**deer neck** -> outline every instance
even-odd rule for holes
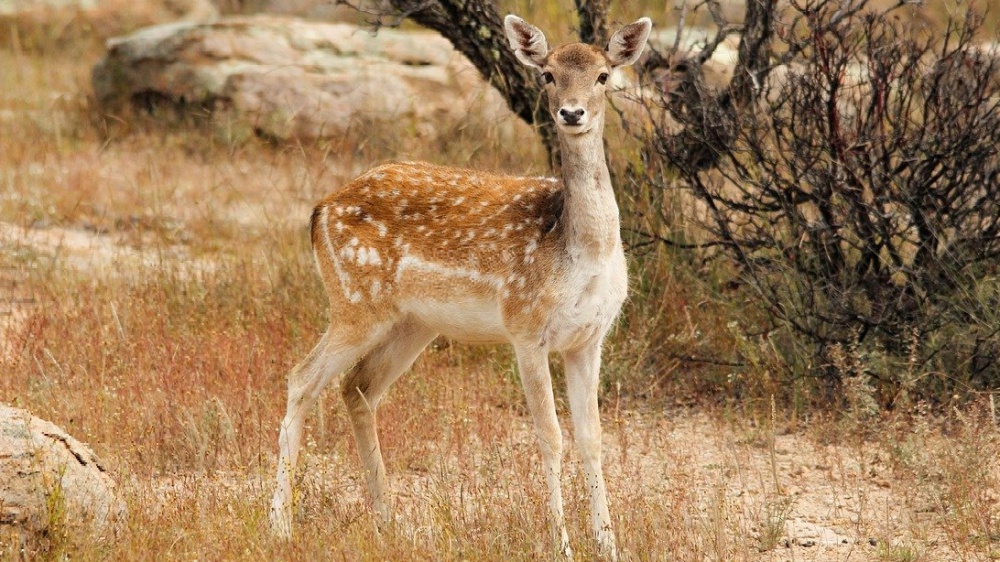
[[[621,251],[619,212],[615,198],[605,158],[602,123],[587,133],[576,135],[569,135],[564,133],[560,135],[563,179],[565,192],[564,208],[562,217],[566,239],[566,249],[571,259],[587,258],[601,260]]]

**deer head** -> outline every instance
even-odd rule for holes
[[[548,98],[550,111],[561,132],[577,135],[597,130],[603,122],[605,103],[605,90],[610,76],[616,69],[633,64],[641,54],[651,30],[651,19],[643,18],[625,26],[614,34],[606,49],[580,43],[561,46],[550,50],[543,33],[536,27],[513,15],[508,15],[504,22],[507,38],[518,59],[524,64],[540,71]]]

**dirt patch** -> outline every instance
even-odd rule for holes
[[[13,351],[8,347],[11,339],[4,336],[22,325],[31,309],[38,302],[30,285],[28,269],[66,267],[79,271],[113,271],[115,267],[151,265],[153,258],[120,243],[109,236],[86,230],[57,227],[41,228],[20,227],[9,223],[0,222],[0,247],[4,248],[5,254],[0,265],[0,353],[7,354]]]
[[[151,243],[135,245],[136,237],[127,238],[84,228],[48,227],[23,227],[0,221],[0,247],[5,248],[0,260],[0,354],[10,353],[10,339],[3,336],[20,327],[33,307],[39,303],[32,286],[32,272],[43,271],[89,273],[104,276],[129,276],[140,278],[147,272],[163,266],[164,262],[171,262],[172,270],[182,275],[206,271],[214,267],[210,260],[190,259],[184,247]]]
[[[155,256],[128,247],[112,236],[85,229],[54,227],[43,228],[21,227],[8,223],[0,222],[0,243],[25,256],[46,260],[55,265],[61,265],[80,270],[89,270],[106,271],[116,265],[153,265]]]
[[[605,419],[605,464],[616,528],[628,559],[646,559],[653,554],[630,542],[631,519],[681,507],[687,518],[681,525],[663,523],[668,540],[693,545],[679,551],[683,559],[814,561],[890,560],[953,561],[969,554],[948,539],[946,514],[928,508],[928,494],[910,479],[894,476],[884,444],[869,443],[859,446],[818,444],[812,436],[795,433],[769,436],[767,431],[746,428],[715,415],[686,413],[666,416],[629,415],[619,420]],[[491,510],[524,508],[516,503],[540,503],[544,487],[530,421],[512,412],[496,424],[509,424],[499,440],[487,441],[472,434],[458,455],[448,437],[429,445],[428,466],[392,467],[395,450],[386,451],[398,528],[411,541],[432,541],[441,530],[440,511],[445,504],[471,522]],[[305,450],[300,477],[298,524],[304,533],[332,512],[348,522],[370,519],[358,464],[349,445],[331,454]],[[133,492],[157,498],[157,509],[214,498],[213,502],[256,502],[259,510],[266,509],[273,483],[269,471],[160,478],[138,483]],[[567,445],[563,481],[568,517],[586,526],[587,508],[570,432],[564,431]]]

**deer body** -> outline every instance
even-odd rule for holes
[[[563,217],[573,214],[574,197],[567,209],[563,183],[555,178],[519,178],[417,163],[395,163],[376,167],[323,200],[315,209],[312,224],[313,248],[333,306],[389,323],[408,316],[453,339],[475,342],[535,341],[557,352],[573,345],[578,330],[567,324],[607,328],[625,297],[626,279],[624,256],[617,230],[617,210],[588,209],[581,219],[593,224],[612,223],[596,248],[580,247],[591,240],[576,241],[568,238]]]
[[[296,463],[304,417],[326,385],[342,371],[341,390],[351,419],[374,510],[389,519],[385,472],[375,426],[375,412],[381,396],[438,334],[473,342],[510,342],[515,347],[520,375],[542,452],[555,540],[567,555],[570,551],[564,525],[560,482],[562,439],[555,410],[548,365],[550,351],[563,354],[573,424],[591,497],[593,531],[605,552],[616,555],[601,465],[601,433],[597,397],[601,345],[627,294],[627,270],[619,232],[619,216],[603,150],[604,84],[611,69],[635,61],[651,29],[648,18],[625,27],[614,36],[607,52],[580,43],[549,50],[540,31],[512,15],[504,23],[518,59],[541,70],[549,88],[550,108],[557,120],[563,159],[563,178],[525,178],[418,163],[392,163],[373,168],[318,203],[311,220],[312,246],[330,301],[330,326],[312,352],[290,373],[287,412],[281,428],[277,484],[270,518],[278,533],[291,533],[291,474]]]

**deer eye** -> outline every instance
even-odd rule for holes
[[[554,77],[551,72],[545,72],[542,74],[543,80],[544,80],[546,84],[550,84],[554,83]]]
[[[606,84],[607,81],[609,76],[607,72],[602,72],[598,77],[597,81],[601,84]]]

